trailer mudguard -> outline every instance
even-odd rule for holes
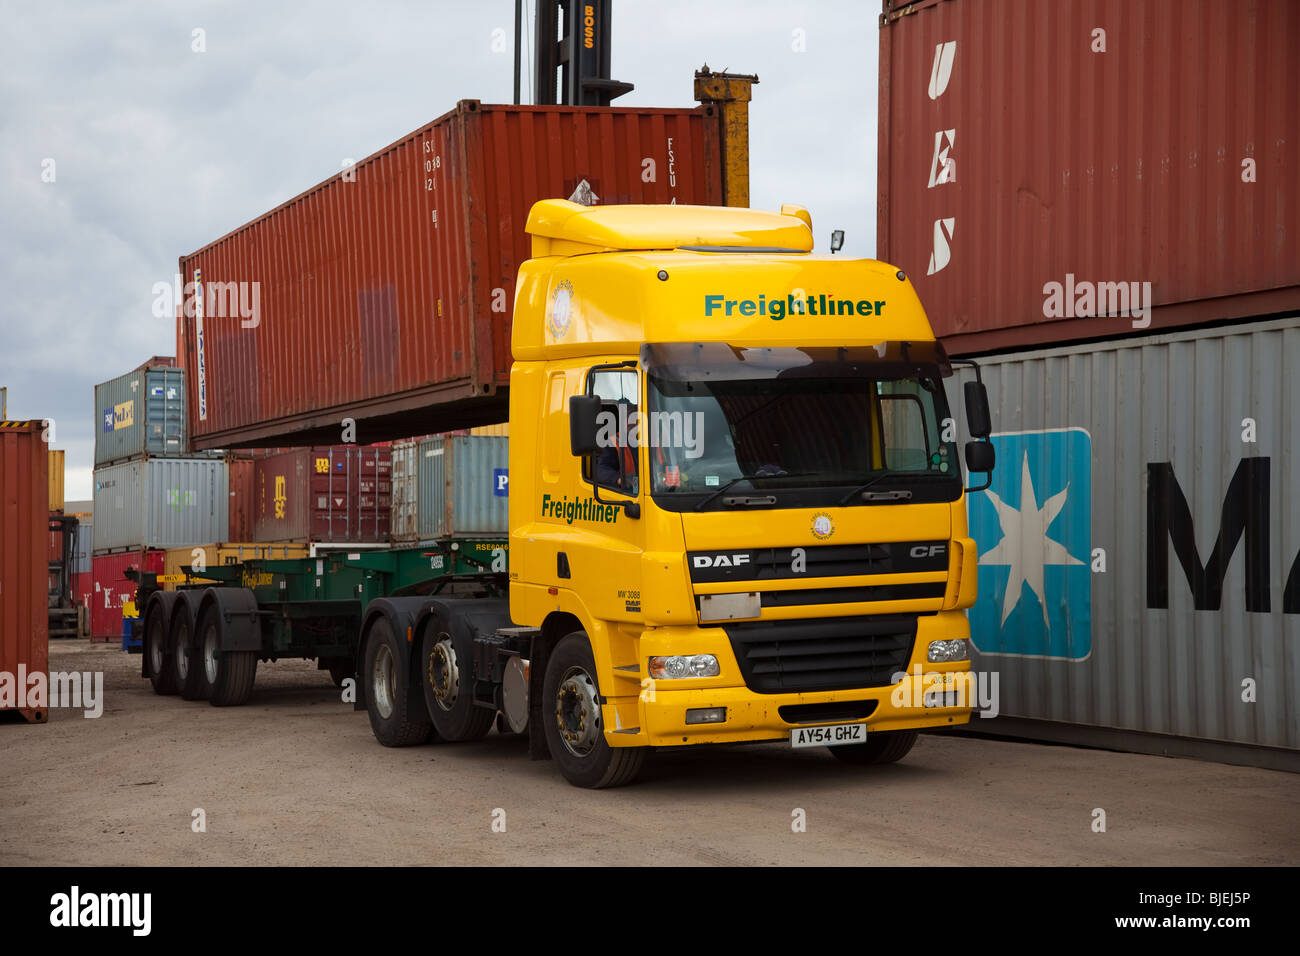
[[[261,620],[256,599],[251,589],[241,588],[207,588],[202,593],[195,617],[196,626],[210,606],[216,605],[220,646],[222,652],[250,651],[257,652],[261,657],[263,646]]]

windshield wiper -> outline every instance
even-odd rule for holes
[[[694,510],[702,510],[704,506],[723,494],[737,483],[747,480],[752,481],[762,479],[779,478],[805,477],[813,473],[796,473],[778,472],[780,473],[741,475],[728,481],[716,490],[697,503]],[[773,503],[762,498],[761,503]]]
[[[868,481],[853,489],[839,501],[839,505],[843,506],[856,496],[865,495],[867,490],[878,482],[886,478],[912,478],[929,476],[929,472],[912,472],[887,470],[871,477]],[[880,493],[871,500],[906,500],[912,498],[912,492],[903,489]]]

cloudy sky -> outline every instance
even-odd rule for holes
[[[0,42],[0,306],[0,386],[8,386],[8,417],[55,419],[55,446],[68,450],[67,498],[90,498],[94,423],[93,386],[174,348],[174,322],[151,316],[152,285],[173,280],[177,259],[338,171],[344,157],[362,158],[428,122],[464,98],[509,103],[512,93],[513,0],[450,0],[289,3],[285,2],[11,2]],[[865,0],[696,0],[617,0],[613,24],[613,75],[637,86],[618,105],[691,107],[693,71],[701,65],[760,75],[751,107],[751,204],[771,209],[792,201],[810,208],[820,249],[834,227],[846,229],[845,253],[871,256],[875,247],[876,109],[879,4]],[[493,52],[495,30],[503,30],[506,50]],[[194,52],[196,28],[203,31],[204,52]]]

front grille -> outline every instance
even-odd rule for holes
[[[760,693],[810,692],[888,686],[893,682],[893,675],[907,669],[916,635],[918,616],[911,614],[826,618],[810,620],[751,622],[724,625],[748,689]]]

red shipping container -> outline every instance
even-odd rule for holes
[[[45,699],[30,700],[27,693],[48,682],[48,639],[47,574],[49,494],[47,445],[42,439],[43,423],[39,421],[1,421],[0,426],[0,710],[16,710],[29,722],[47,721],[48,685]],[[33,685],[33,675],[45,675]]]
[[[186,284],[199,277],[203,286],[201,320],[190,301],[177,347],[187,371],[190,441],[194,449],[276,444],[308,445],[339,441],[343,418],[353,418],[366,442],[500,421],[506,417],[512,307],[518,266],[531,255],[525,219],[535,200],[568,197],[588,186],[602,204],[650,203],[719,204],[722,198],[718,119],[713,107],[678,109],[494,106],[467,99],[446,115],[178,262]]]
[[[252,458],[232,455],[228,460],[228,472],[230,503],[229,508],[229,527],[228,540],[237,542],[252,541],[255,531],[257,508],[257,490],[255,462]]]
[[[75,605],[91,608],[93,604],[92,599],[94,592],[94,578],[93,571],[75,573],[72,577],[72,597]]]
[[[165,550],[153,549],[141,551],[137,550],[105,555],[95,555],[92,559],[93,588],[90,605],[91,639],[95,641],[113,641],[122,639],[123,603],[134,599],[136,583],[126,578],[125,571],[130,568],[161,573],[164,569]]]
[[[1114,336],[1300,309],[1300,193],[1294,177],[1300,158],[1295,116],[1300,108],[1300,6],[1291,0],[1199,4],[1172,0],[1019,0],[1003,3],[886,0],[880,31],[878,256],[910,275],[927,313],[951,352],[967,353]],[[1134,292],[1155,307],[1146,315],[1113,315]],[[1096,317],[1103,291],[1112,317]]]
[[[367,543],[388,541],[391,503],[391,448],[347,445],[297,449],[255,461],[258,505],[252,542],[298,541]]]

